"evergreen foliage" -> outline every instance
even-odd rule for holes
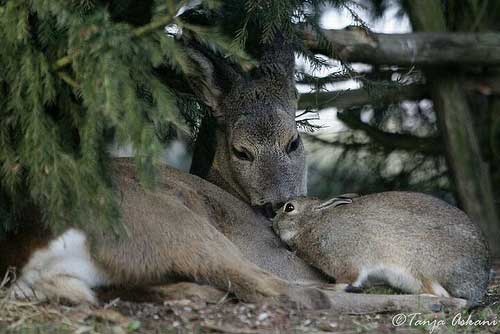
[[[120,229],[114,223],[119,215],[111,187],[112,171],[110,167],[109,144],[132,145],[142,183],[153,186],[155,171],[159,164],[159,155],[166,133],[173,128],[184,130],[197,128],[200,117],[209,110],[196,98],[186,82],[190,80],[203,80],[196,66],[189,58],[188,45],[192,41],[215,55],[244,69],[254,66],[260,52],[278,31],[297,41],[298,23],[309,22],[317,27],[316,9],[328,2],[339,6],[341,1],[306,0],[266,1],[226,1],[206,0],[190,10],[179,12],[190,1],[160,0],[137,1],[89,0],[0,0],[0,39],[2,43],[0,64],[0,234],[13,230],[35,212],[40,213],[42,220],[57,230],[70,223],[82,227],[92,223],[98,227]],[[173,35],[182,30],[182,41]],[[297,43],[297,50],[304,49]]]
[[[119,144],[133,143],[137,154],[137,161],[144,174],[154,168],[160,144],[155,134],[154,125],[173,121],[176,108],[174,95],[152,75],[151,69],[163,61],[166,49],[175,48],[174,42],[158,29],[137,40],[131,39],[135,32],[130,25],[113,22],[108,12],[97,8],[89,2],[69,4],[65,1],[9,1],[0,7],[0,38],[3,43],[0,64],[3,89],[0,124],[1,187],[6,196],[12,199],[9,211],[18,211],[23,204],[31,201],[42,209],[44,220],[58,227],[69,221],[82,225],[88,221],[112,222],[117,213],[112,199],[107,168],[107,139],[112,131],[115,139]],[[71,68],[60,73],[54,70],[58,59],[73,54]],[[1,226],[8,228],[14,225],[10,222]]]
[[[118,215],[111,190],[108,145],[112,140],[119,145],[132,144],[141,179],[146,184],[152,184],[162,146],[157,131],[171,124],[182,126],[177,105],[176,92],[168,88],[155,74],[154,69],[165,63],[182,75],[195,75],[182,44],[164,32],[164,26],[171,23],[183,23],[175,17],[183,2],[159,1],[152,3],[151,20],[140,27],[113,20],[112,8],[92,1],[22,1],[2,2],[0,8],[0,38],[3,47],[0,56],[1,97],[0,104],[1,228],[4,232],[15,227],[14,221],[21,218],[29,202],[41,209],[43,220],[57,229],[70,222],[82,226],[91,222],[98,222],[102,226],[110,225]],[[229,53],[228,42],[218,34],[192,26],[181,26],[216,48]]]

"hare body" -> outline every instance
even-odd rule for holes
[[[335,207],[335,200],[322,203],[318,200],[305,198],[294,200],[287,203],[275,219],[274,224],[275,230],[292,249],[296,250],[298,255],[327,274],[334,277],[338,283],[345,283],[355,287],[361,287],[369,280],[381,281],[408,293],[428,293],[440,296],[451,296],[464,298],[474,303],[479,302],[486,291],[489,274],[489,262],[488,251],[479,228],[460,210],[436,198],[419,193],[401,192],[385,192],[356,198],[349,204]]]

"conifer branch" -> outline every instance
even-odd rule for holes
[[[137,28],[132,31],[132,35],[135,37],[140,37],[144,35],[166,26],[172,22],[173,16],[171,15],[167,15],[149,23],[141,27]]]
[[[394,149],[399,149],[424,153],[430,155],[440,155],[444,153],[444,146],[441,139],[438,137],[419,137],[407,134],[388,133],[363,122],[361,119],[349,113],[343,112],[337,114],[338,118],[351,129],[363,131],[365,134],[379,144],[387,148]]]
[[[141,37],[160,28],[164,27],[173,21],[173,15],[168,15],[159,18],[141,27],[135,28],[137,29],[132,30],[132,37]],[[81,51],[77,49],[73,51],[70,55],[67,55],[57,60],[54,64],[53,68],[55,71],[59,71],[65,67],[70,66],[74,58],[79,55]]]
[[[80,90],[80,86],[78,82],[72,78],[71,77],[70,75],[65,72],[58,72],[58,75],[61,79],[62,80],[68,84],[68,85],[77,90]]]
[[[53,67],[55,71],[58,71],[63,68],[71,64],[74,57],[78,55],[79,53],[79,51],[77,51],[72,54],[73,55],[68,55],[63,57],[56,61]]]

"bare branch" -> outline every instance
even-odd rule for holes
[[[374,145],[371,143],[345,143],[338,141],[332,141],[324,139],[318,136],[305,133],[304,133],[300,135],[307,140],[308,140],[312,142],[317,143],[331,147],[337,147],[346,149],[351,150],[360,150],[364,149],[366,150],[373,149]]]
[[[439,137],[430,137],[426,138],[405,134],[388,133],[363,122],[353,114],[344,112],[337,114],[339,119],[346,124],[350,129],[362,131],[373,140],[386,148],[420,152],[431,155],[437,155],[444,154],[444,146]]]
[[[423,32],[403,34],[387,34],[373,33],[360,28],[354,30],[323,30],[323,35],[330,43],[333,51],[333,55],[322,46],[315,32],[308,30],[304,32],[303,37],[308,47],[315,52],[321,53],[348,62],[359,62],[377,65],[391,64],[396,65],[448,65],[459,64],[482,65],[500,65],[500,33],[455,33]]]
[[[394,103],[406,100],[418,100],[430,96],[429,88],[422,84],[412,84],[410,85],[381,89],[376,92],[370,92],[364,88],[353,90],[326,92],[320,92],[304,93],[300,94],[299,104],[298,109],[314,108],[319,109],[330,107],[334,107],[340,109],[347,109],[351,107],[372,104]],[[500,75],[491,76],[479,75],[474,75],[464,79],[463,88],[468,92],[473,92],[485,95],[500,95]]]
[[[299,104],[298,109],[304,109],[310,107],[319,109],[329,107],[335,107],[341,109],[346,109],[355,106],[360,106],[369,104],[398,102],[404,100],[417,100],[428,96],[428,90],[425,85],[415,84],[411,85],[402,86],[391,89],[385,89],[378,92],[374,92],[370,94],[369,90],[363,88],[355,90],[351,90],[331,92],[323,92],[305,93],[300,95]]]

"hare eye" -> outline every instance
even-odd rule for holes
[[[295,209],[294,205],[290,203],[288,203],[285,205],[284,212],[288,213],[294,211]]]

